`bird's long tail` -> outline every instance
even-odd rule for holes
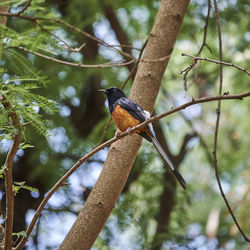
[[[165,163],[169,168],[175,176],[183,188],[186,189],[186,183],[184,179],[179,172],[174,166],[167,155],[158,141],[155,137],[152,137],[152,142],[155,147],[161,156]]]

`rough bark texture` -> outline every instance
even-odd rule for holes
[[[113,143],[110,149],[102,172],[96,184],[88,198],[84,207],[81,211],[76,221],[60,247],[61,250],[78,249],[90,249],[109,216],[121,192],[134,161],[138,150],[141,144],[141,138],[135,134]],[[172,52],[182,21],[188,5],[189,1],[185,0],[176,1],[172,0],[162,0],[158,14],[147,45],[143,59],[152,60],[158,59],[168,55]],[[162,78],[168,62],[168,60],[151,63],[141,63],[137,72],[131,93],[130,98],[134,100],[148,110],[152,111],[160,86]]]
[[[9,3],[5,0],[1,0],[0,2],[1,4],[0,8],[0,12],[4,12],[2,13],[8,12],[9,7]],[[6,25],[7,20],[7,16],[0,16],[0,24],[5,25]],[[7,2],[6,3],[6,4],[3,3]]]

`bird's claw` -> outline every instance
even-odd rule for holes
[[[120,137],[120,136],[122,132],[119,130],[117,130],[115,134],[115,137]]]
[[[115,134],[115,137],[120,137],[123,132],[119,130],[117,130]],[[133,128],[130,127],[126,129],[128,130],[124,131],[129,134],[128,135],[132,133],[131,129]]]
[[[129,134],[133,133],[131,131],[131,127],[127,128],[128,129],[124,132],[127,132]]]

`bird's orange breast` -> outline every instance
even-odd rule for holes
[[[131,128],[141,123],[135,118],[127,111],[124,109],[119,105],[117,105],[113,111],[112,114],[112,118],[115,124],[120,131],[124,132],[129,128]]]

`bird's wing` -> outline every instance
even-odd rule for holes
[[[155,147],[163,159],[165,163],[176,177],[179,182],[184,189],[186,188],[186,184],[185,181],[179,172],[174,166],[160,144],[156,138],[153,128],[152,124],[149,124],[145,127],[147,127],[147,131],[139,133],[149,141],[152,142]],[[128,112],[134,117],[142,123],[143,122],[150,118],[150,113],[131,100],[130,100],[126,98],[120,98],[117,102],[118,106],[119,105]]]
[[[131,100],[126,98],[121,98],[115,103],[119,105],[128,112],[141,123],[145,121],[150,118],[150,113],[147,111],[146,111],[140,106]],[[146,126],[147,130],[147,131],[139,133],[144,137],[144,138],[151,142],[151,137],[154,136],[155,138],[155,132],[154,132],[152,124],[149,124]]]
[[[126,98],[121,98],[117,100],[117,104],[119,105],[128,112],[135,118],[142,123],[143,122],[148,118],[145,115],[143,108],[141,107],[137,104],[131,100],[130,100]]]

